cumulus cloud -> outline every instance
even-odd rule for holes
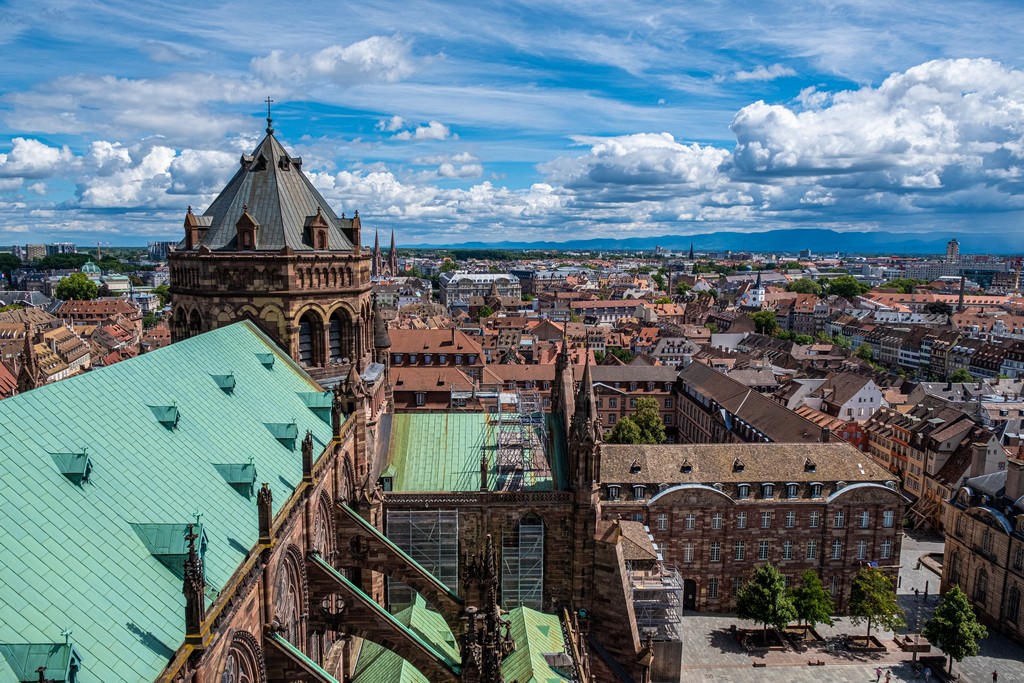
[[[393,132],[400,130],[405,126],[405,121],[400,115],[392,115],[389,119],[385,119],[378,122],[375,128],[380,131]]]
[[[0,154],[0,177],[39,178],[47,178],[58,172],[65,166],[73,161],[73,154],[67,146],[59,147],[51,147],[35,139],[16,137],[12,139],[12,148],[10,152],[5,154]]]
[[[449,127],[435,120],[431,120],[428,124],[416,127],[415,129],[404,130],[397,133],[392,138],[399,140],[444,140],[450,137],[457,138],[457,135],[453,135]]]
[[[302,82],[317,81],[348,85],[377,82],[392,83],[402,80],[416,71],[417,63],[412,54],[410,43],[397,36],[373,36],[346,46],[333,45],[311,54],[286,53],[281,50],[274,50],[265,57],[254,58],[251,62],[252,69],[258,76],[272,82]]]

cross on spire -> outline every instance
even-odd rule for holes
[[[267,128],[266,130],[267,134],[273,134],[274,130],[272,126],[271,105],[274,101],[268,96],[264,101],[267,105]]]

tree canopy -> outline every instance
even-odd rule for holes
[[[807,570],[801,575],[800,586],[790,589],[790,596],[797,616],[809,629],[820,623],[832,625],[835,608],[833,600],[822,584],[817,572],[811,570]]]
[[[847,275],[843,275],[830,280],[827,286],[827,293],[849,299],[865,293],[870,290],[869,286],[858,281],[853,276]]]
[[[163,307],[169,303],[171,298],[170,289],[169,285],[159,285],[152,288],[152,293],[158,296],[160,302],[160,306]]]
[[[685,295],[693,288],[687,282],[683,281],[676,283],[676,293],[681,296]]]
[[[872,347],[870,345],[862,343],[855,351],[855,355],[859,358],[870,361],[872,359],[873,353]]]
[[[785,588],[785,578],[773,565],[767,564],[756,569],[751,580],[742,587],[738,593],[736,611],[739,617],[763,624],[766,636],[768,625],[781,630],[797,616],[795,607]]]
[[[89,300],[96,299],[99,293],[99,288],[96,283],[92,281],[83,273],[74,273],[61,279],[55,289],[54,294],[56,298],[64,300]]]
[[[771,335],[778,326],[774,311],[769,310],[762,310],[754,313],[749,316],[754,323],[756,332]]]
[[[643,443],[643,435],[639,427],[630,416],[626,416],[616,422],[607,440],[608,443],[619,444],[634,444]]]
[[[821,285],[809,278],[803,277],[789,283],[785,287],[786,291],[798,293],[820,295],[822,291]]]
[[[852,584],[850,600],[848,606],[852,624],[858,625],[866,621],[867,625],[867,637],[870,638],[872,624],[878,624],[890,631],[905,626],[902,609],[898,605],[892,579],[876,568],[865,567],[859,571]]]
[[[895,278],[884,283],[882,287],[889,289],[896,289],[902,293],[909,294],[913,292],[914,288],[920,286],[928,284],[928,280],[909,278]]]
[[[656,399],[644,397],[637,400],[634,413],[619,420],[614,426],[607,440],[609,443],[628,444],[659,444],[664,443],[666,437],[665,430],[659,411],[659,405]]]
[[[10,253],[0,253],[0,273],[7,277],[8,281],[10,279],[12,271],[21,267],[21,260],[12,254]]]
[[[931,619],[926,621],[922,633],[928,641],[936,645],[950,657],[949,666],[951,672],[953,660],[960,662],[966,657],[975,656],[979,651],[978,641],[988,635],[987,630],[978,621],[974,611],[966,595],[957,585],[953,585],[942,597]]]
[[[959,383],[968,383],[976,380],[966,368],[956,368],[949,376],[949,381]]]

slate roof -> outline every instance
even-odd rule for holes
[[[211,602],[257,541],[258,523],[255,496],[247,497],[226,481],[216,465],[254,463],[257,482],[270,482],[277,511],[301,479],[301,455],[277,440],[266,424],[294,423],[298,434],[311,430],[318,445],[329,441],[332,428],[308,407],[304,395],[320,388],[250,322],[240,322],[109,367],[39,388],[0,402],[0,502],[4,509],[0,523],[0,644],[63,643],[62,629],[72,628],[71,641],[84,660],[78,683],[154,680],[184,641],[184,599],[181,580],[149,551],[132,524],[187,524],[198,510],[208,540],[205,567]],[[84,451],[93,464],[89,479],[78,486],[63,470]],[[176,428],[162,425],[152,408],[176,407],[179,417]],[[235,388],[230,394],[221,389],[213,375],[234,374]],[[0,658],[0,683],[16,680],[7,662]],[[256,354],[272,354],[275,362],[268,369]]]
[[[642,522],[619,520],[619,527],[623,544],[623,554],[625,560],[638,560],[655,561],[659,559],[657,550],[648,532]]]
[[[601,449],[601,477],[604,482],[623,484],[655,482],[669,484],[691,483],[700,484],[726,483],[799,482],[886,482],[893,478],[889,472],[873,462],[868,455],[843,442],[822,444],[785,444],[781,443],[672,445],[626,445],[604,444]],[[691,466],[690,472],[682,472],[684,461]],[[742,471],[736,471],[735,462],[742,461]],[[806,466],[808,459],[815,464],[811,471]]]
[[[276,250],[287,246],[296,251],[310,251],[314,248],[306,233],[306,225],[319,211],[328,226],[328,249],[333,250],[350,250],[354,247],[344,231],[352,228],[352,218],[340,219],[303,172],[300,157],[291,157],[273,134],[272,128],[251,154],[241,156],[239,169],[221,193],[199,219],[200,224],[208,224],[207,233],[197,246],[206,246],[213,250],[232,250],[236,248],[236,225],[245,210],[257,223],[256,250]]]

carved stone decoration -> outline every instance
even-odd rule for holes
[[[314,522],[313,545],[313,551],[319,554],[330,562],[335,555],[334,528],[332,511],[333,507],[328,496],[325,492],[321,492],[318,503]]]
[[[289,546],[282,555],[276,574],[276,599],[274,605],[275,619],[283,636],[292,644],[302,649],[304,636],[302,632],[303,621],[308,613],[308,586],[303,558],[297,548]]]
[[[267,683],[267,675],[264,658],[258,640],[250,633],[243,631],[239,631],[234,634],[223,672],[219,683]]]

